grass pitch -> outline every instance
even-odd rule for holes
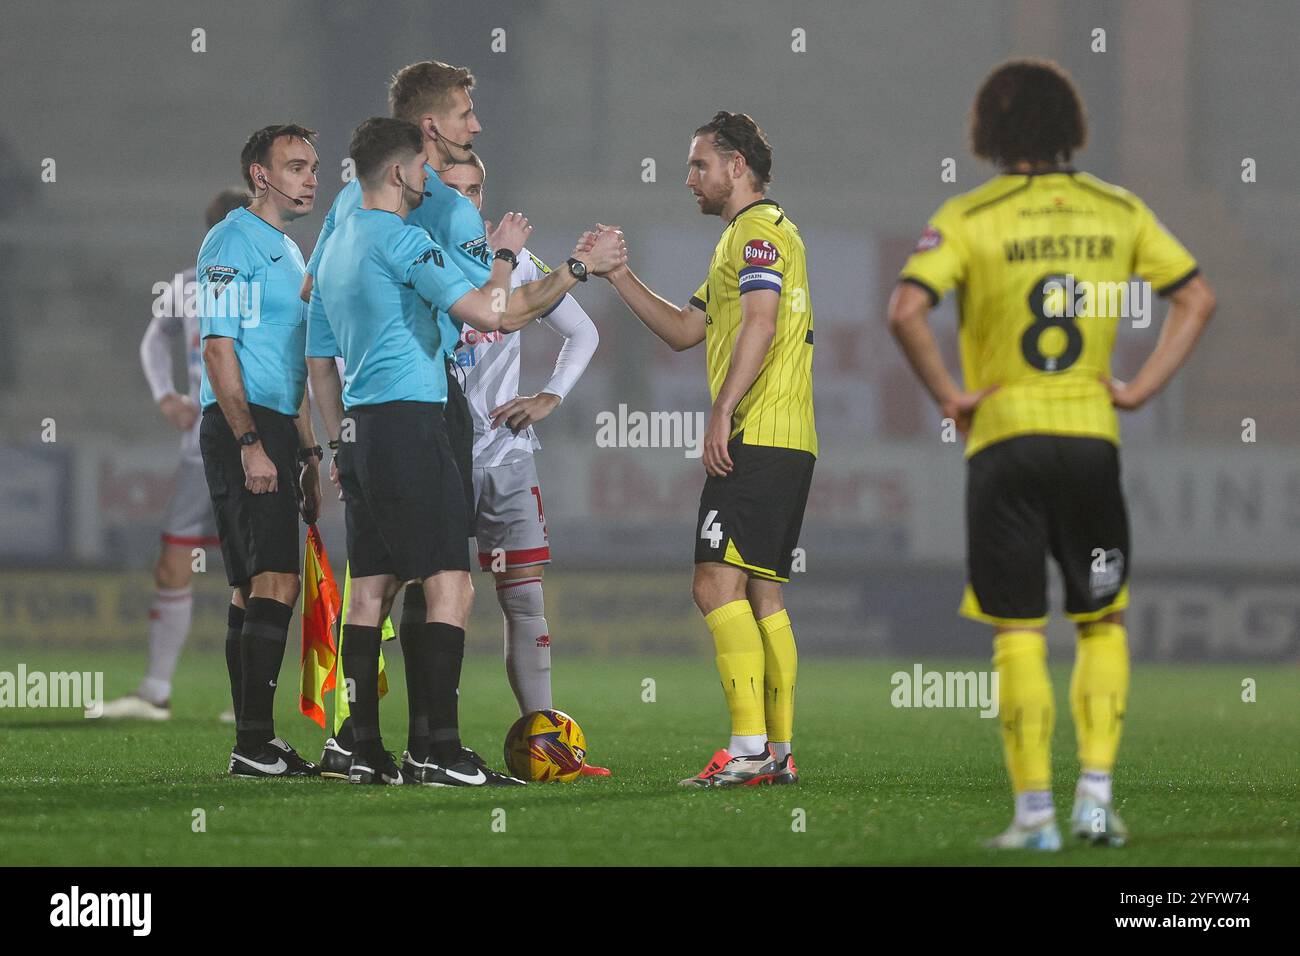
[[[700,792],[679,789],[675,781],[696,772],[726,739],[725,709],[711,659],[556,660],[555,700],[585,728],[592,761],[613,768],[614,777],[506,790],[360,787],[326,780],[266,781],[231,779],[224,773],[234,730],[215,720],[228,701],[224,662],[217,653],[193,652],[183,657],[174,692],[174,718],[166,723],[88,721],[69,710],[0,710],[0,864],[9,865],[781,865],[1278,865],[1300,860],[1300,821],[1296,801],[1300,748],[1296,748],[1300,685],[1294,666],[1135,666],[1116,790],[1118,808],[1133,832],[1132,843],[1119,851],[1075,846],[1053,855],[985,851],[979,841],[1007,825],[1011,807],[996,724],[971,710],[896,709],[890,705],[890,675],[912,663],[807,660],[801,663],[795,752],[803,778],[801,786]],[[501,740],[516,714],[499,658],[482,655],[466,658],[461,707],[464,740],[499,767]],[[132,690],[143,665],[143,650],[6,650],[0,670],[103,670],[107,697]],[[1077,769],[1067,701],[1068,669],[1053,669],[1058,708],[1054,761],[1058,815],[1064,825]],[[291,652],[281,676],[276,729],[310,759],[318,758],[323,733],[296,712],[296,655]],[[386,745],[401,754],[406,714],[399,654],[390,655],[392,692],[383,705]],[[987,662],[927,662],[926,669],[983,669]],[[1242,679],[1257,681],[1258,703],[1242,703]],[[643,701],[645,678],[654,679],[654,702]],[[194,832],[199,809],[204,810],[206,832]]]

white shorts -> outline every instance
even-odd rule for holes
[[[202,458],[183,457],[175,475],[174,488],[166,509],[161,538],[164,544],[188,547],[218,545],[219,541]]]
[[[496,571],[550,563],[549,541],[534,457],[528,455],[512,463],[472,469],[476,511],[474,525],[481,569]]]

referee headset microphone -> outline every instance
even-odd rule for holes
[[[435,124],[429,128],[432,136],[435,140],[439,140],[468,153],[472,150],[473,146],[472,141],[468,143],[459,143],[448,138],[439,131]],[[448,169],[463,161],[459,161],[452,157],[450,165],[446,168]],[[442,172],[447,170],[445,169],[435,171]]]
[[[258,181],[262,186],[273,190],[281,195],[285,198],[291,200],[296,206],[300,206],[304,205],[303,200],[291,196],[269,183],[264,174],[259,174]]]
[[[400,169],[396,169],[395,174],[398,182],[404,190],[408,191],[422,197],[432,197],[432,192],[425,190],[418,190],[406,183],[401,174]],[[401,200],[399,200],[398,209],[392,211],[397,213],[401,208]]]
[[[412,192],[427,198],[432,196],[432,192],[427,190],[419,190],[406,183],[402,177],[399,170],[397,173],[397,178],[400,185]]]

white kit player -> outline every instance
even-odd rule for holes
[[[217,533],[198,440],[202,350],[195,298],[195,267],[177,275],[168,291],[157,298],[154,313],[141,341],[140,355],[144,373],[154,399],[170,423],[182,431],[181,457],[163,525],[161,550],[155,569],[156,592],[149,614],[149,659],[147,673],[135,692],[103,704],[102,718],[170,719],[171,679],[191,626],[193,603],[191,583],[194,547],[207,549],[219,555]],[[206,212],[208,230],[233,210],[247,205],[250,199],[243,189],[226,189],[213,199]],[[176,393],[172,355],[174,336],[183,336],[188,377],[186,394]],[[233,721],[233,714],[223,714],[221,719]]]
[[[456,367],[473,419],[473,492],[475,506],[471,528],[477,542],[480,568],[492,571],[504,619],[506,671],[521,714],[552,708],[550,633],[545,617],[542,585],[543,567],[550,562],[549,540],[534,452],[541,447],[532,427],[559,405],[585,371],[599,341],[598,330],[577,301],[568,293],[537,321],[565,338],[549,382],[534,396],[519,396],[520,333],[479,332],[465,325],[456,353]],[[471,151],[468,160],[438,172],[439,178],[482,209],[485,173],[481,159]],[[525,247],[512,274],[512,288],[540,279],[551,270]],[[587,764],[583,775],[606,776],[609,770]]]

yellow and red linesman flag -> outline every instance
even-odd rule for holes
[[[328,555],[317,527],[313,524],[308,530],[305,552],[302,592],[302,630],[300,711],[323,728],[326,724],[325,695],[335,687],[337,651],[334,635],[341,611],[340,595],[329,562]]]

